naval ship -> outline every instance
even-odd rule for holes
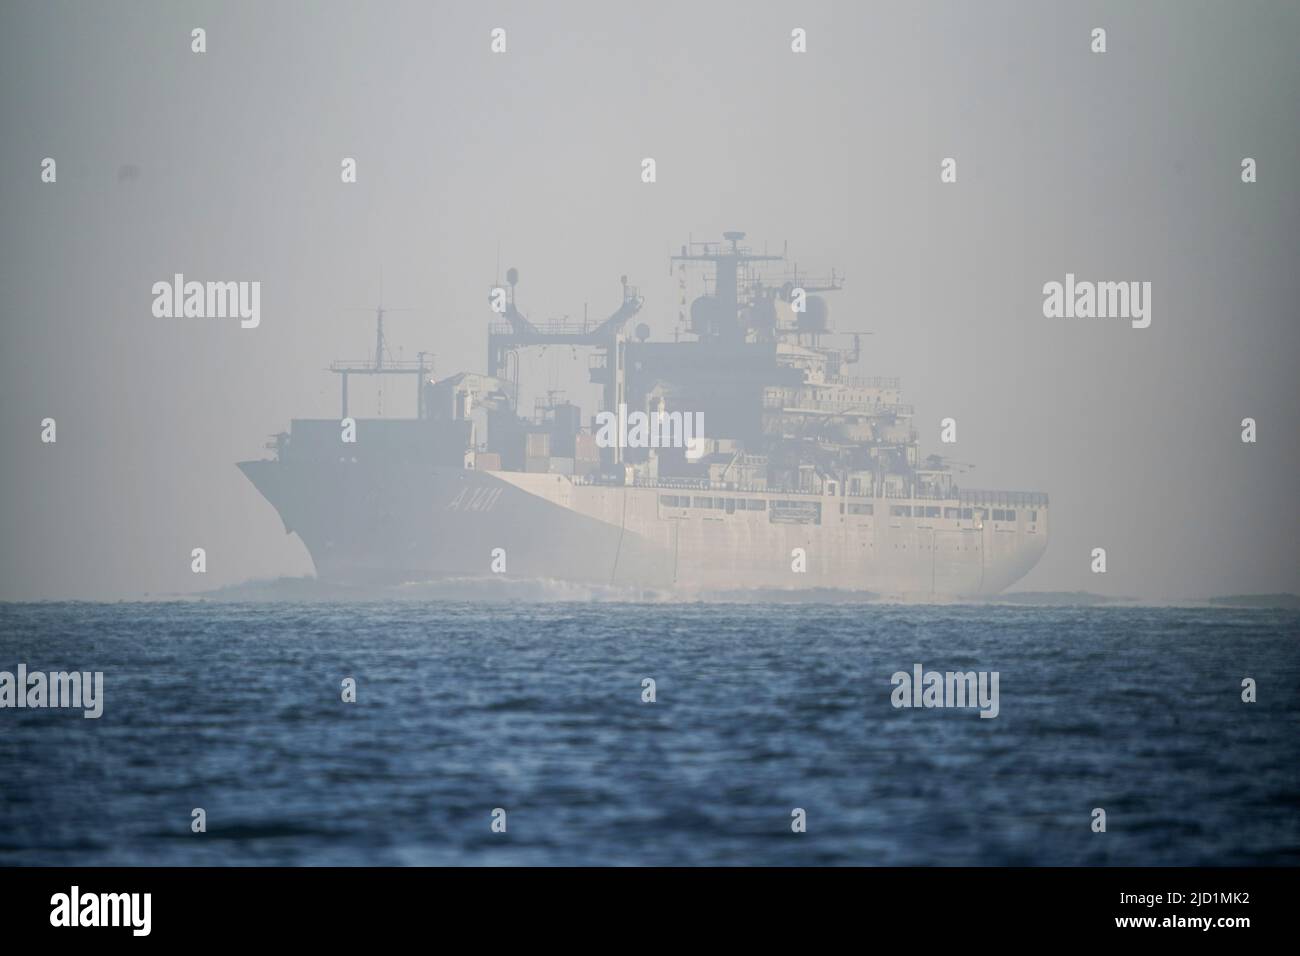
[[[690,242],[670,259],[680,290],[674,341],[654,341],[645,322],[629,327],[645,303],[623,276],[621,305],[606,319],[531,321],[516,307],[517,269],[490,290],[486,371],[438,377],[426,352],[412,362],[388,358],[379,309],[374,360],[335,362],[329,370],[341,378],[342,413],[339,419],[296,419],[267,445],[275,455],[238,466],[307,547],[320,580],[350,586],[485,578],[514,578],[672,594],[831,590],[885,597],[930,599],[995,595],[1025,575],[1043,555],[1050,531],[1046,493],[970,489],[959,484],[961,465],[937,456],[919,458],[917,430],[896,378],[853,376],[864,331],[834,329],[826,296],[842,288],[843,275],[802,276],[787,256],[743,246],[744,232],[726,232],[721,241]],[[590,382],[600,387],[601,407],[586,419],[579,405],[552,397],[525,414],[519,410],[519,367],[527,355],[553,345],[586,355]],[[347,385],[356,376],[405,375],[417,380],[415,418],[350,418]],[[703,428],[685,447],[644,447],[625,440],[627,417],[638,410],[662,422],[693,415]],[[687,306],[688,274],[703,278],[703,292]],[[613,414],[621,425],[614,442],[602,426]]]

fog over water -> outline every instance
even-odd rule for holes
[[[551,3],[4,4],[0,27],[0,599],[121,598],[200,591],[244,581],[310,574],[312,560],[234,463],[269,454],[262,445],[295,417],[336,417],[339,399],[328,362],[373,352],[375,303],[406,307],[386,323],[394,358],[435,351],[438,374],[485,370],[488,287],[508,265],[520,269],[519,306],[530,318],[608,316],[620,303],[619,275],[639,286],[654,336],[671,339],[677,318],[677,280],[667,259],[684,242],[742,229],[754,247],[788,248],[803,270],[843,272],[847,283],[830,301],[833,324],[871,331],[857,375],[901,375],[923,447],[975,465],[964,485],[1050,493],[1053,537],[1045,558],[1016,589],[1082,590],[1154,600],[1300,590],[1296,510],[1300,272],[1296,267],[1300,7],[1292,3],[923,4],[667,2],[642,5]],[[1043,285],[1070,273],[1082,280],[1151,282],[1152,323],[1043,317]],[[178,273],[202,281],[261,281],[261,320],[154,318],[151,286]],[[550,348],[525,373],[523,407],[552,386],[594,412],[584,354]],[[415,390],[403,379],[384,387],[383,414],[412,415]],[[353,381],[354,414],[376,414],[382,401],[370,384]],[[958,444],[940,446],[939,421],[957,418]],[[489,53],[491,28],[508,30],[508,54]],[[1091,548],[1107,548],[1108,574],[1089,572]],[[341,158],[357,158],[358,183],[340,183]],[[939,184],[943,157],[958,160],[957,184]],[[1088,51],[1094,26],[1108,30],[1108,53]],[[208,574],[190,573],[193,547],[207,549]],[[190,53],[190,30],[206,28],[208,53]],[[807,29],[808,53],[789,52],[793,27]],[[1241,158],[1257,159],[1258,183],[1241,183]],[[656,158],[658,182],[641,183],[641,158]],[[40,443],[43,418],[57,419],[58,443]],[[1258,421],[1258,443],[1241,443],[1242,418]],[[42,158],[57,159],[57,183],[41,183]]]

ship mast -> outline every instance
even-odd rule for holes
[[[782,261],[784,257],[779,255],[755,254],[738,244],[746,235],[739,231],[723,232],[724,241],[730,243],[730,249],[717,242],[691,243],[682,247],[681,254],[670,258],[674,262],[712,262],[715,268],[714,297],[716,301],[716,318],[711,337],[743,340],[745,331],[740,320],[739,278],[742,265],[749,262]],[[691,246],[703,247],[701,252],[692,251]]]
[[[622,293],[620,306],[605,319],[594,325],[585,319],[580,323],[562,320],[534,323],[518,310],[515,295],[519,277],[518,269],[512,268],[507,271],[509,290],[502,316],[505,322],[495,321],[489,326],[488,345],[488,372],[492,377],[507,379],[509,353],[516,352],[516,371],[518,367],[518,351],[523,348],[553,345],[592,347],[602,353],[590,369],[593,382],[603,382],[605,409],[616,412],[623,397],[624,382],[623,355],[626,324],[641,310],[644,301],[637,288],[630,285],[626,274],[620,277]],[[514,400],[517,409],[518,397],[518,382],[516,377]],[[616,448],[614,452],[617,459],[621,451]],[[494,293],[502,287],[494,286]]]
[[[381,301],[374,309],[376,321],[376,341],[373,362],[362,360],[339,360],[331,363],[329,371],[339,375],[341,382],[341,418],[349,418],[349,375],[416,375],[417,387],[416,418],[424,418],[424,386],[426,375],[433,372],[433,352],[419,351],[417,362],[385,360],[386,346],[383,321],[385,313],[397,311],[419,311],[415,309],[387,307],[383,305],[381,292]]]

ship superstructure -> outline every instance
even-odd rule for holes
[[[1043,493],[975,490],[959,486],[957,466],[937,456],[920,459],[916,432],[897,379],[851,375],[862,353],[862,330],[835,331],[826,297],[843,287],[842,275],[803,276],[781,255],[752,251],[733,231],[720,242],[689,243],[671,261],[683,292],[676,341],[652,341],[645,323],[629,328],[645,302],[624,276],[621,304],[603,320],[532,322],[517,307],[518,272],[491,290],[487,372],[435,378],[423,355],[408,368],[383,367],[382,324],[374,363],[335,363],[343,383],[343,419],[348,419],[347,376],[388,372],[415,375],[419,384],[415,419],[359,419],[348,442],[338,420],[296,420],[274,441],[275,457],[240,466],[308,548],[320,577],[353,584],[503,575],[645,590],[696,592],[827,589],[919,598],[995,594],[1023,576],[1046,550],[1049,502]],[[587,411],[553,393],[524,415],[519,408],[520,367],[534,348],[564,344],[586,356],[590,381],[600,387],[602,407]],[[638,414],[660,424],[691,416],[703,426],[692,442],[628,442],[627,419]],[[704,293],[685,306],[688,271],[703,269]]]

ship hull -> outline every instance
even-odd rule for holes
[[[267,460],[240,463],[241,469],[280,515],[286,530],[304,541],[321,579],[346,584],[400,583],[477,577],[551,580],[645,591],[694,593],[826,589],[887,596],[940,598],[995,595],[1023,577],[1038,561],[1047,546],[1047,509],[1020,510],[1013,522],[895,516],[909,505],[897,499],[855,499],[770,492],[724,492],[584,483],[564,475],[481,471],[450,467],[391,468],[362,462],[300,463]]]

